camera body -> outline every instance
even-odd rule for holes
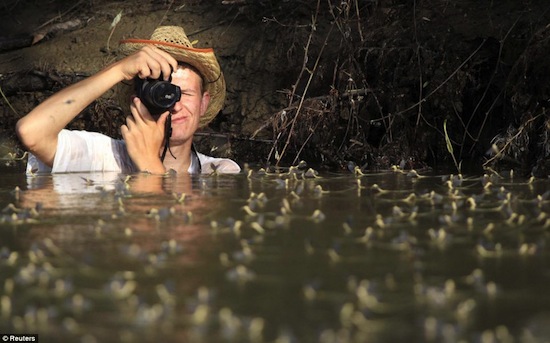
[[[161,79],[141,79],[136,77],[135,82],[135,88],[136,94],[147,108],[152,116],[157,116],[172,108],[181,98],[181,91],[180,87],[173,84],[169,81],[165,81]]]

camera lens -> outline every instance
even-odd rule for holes
[[[177,100],[177,92],[174,85],[170,83],[164,81],[152,82],[149,93],[151,102],[155,107],[167,109],[174,105]]]
[[[138,79],[136,85],[136,91],[137,95],[142,101],[152,115],[158,115],[168,110],[174,106],[176,102],[180,100],[181,96],[181,88],[167,81],[155,80],[144,80]]]

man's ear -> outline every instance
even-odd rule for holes
[[[209,93],[205,91],[202,95],[201,103],[201,107],[200,116],[202,117],[205,113],[208,107],[210,100],[210,95]]]

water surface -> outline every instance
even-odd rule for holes
[[[204,342],[537,342],[550,339],[549,257],[546,242],[550,222],[549,180],[522,179],[509,173],[473,176],[433,175],[397,170],[374,174],[336,174],[318,175],[304,168],[274,174],[256,170],[239,175],[169,176],[98,174],[68,174],[25,176],[18,168],[3,168],[0,180],[0,308],[0,332],[38,333],[41,341]]]

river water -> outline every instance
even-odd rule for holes
[[[510,173],[468,176],[395,170],[376,174],[316,174],[313,170],[292,168],[282,173],[268,173],[256,168],[239,175],[171,176],[96,174],[23,175],[20,167],[3,167],[0,179],[0,332],[38,334],[41,342],[442,342],[538,342],[550,340],[550,258],[546,242],[550,226],[549,181],[519,178]]]

